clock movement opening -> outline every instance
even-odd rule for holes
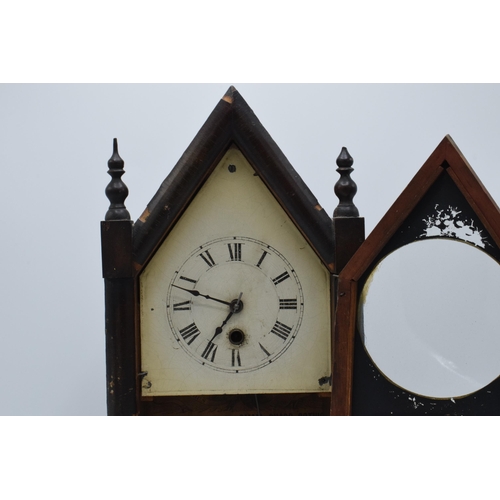
[[[234,345],[240,345],[244,342],[245,336],[245,335],[241,330],[237,329],[235,329],[230,332],[228,336],[230,343]]]

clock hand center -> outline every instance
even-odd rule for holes
[[[233,299],[235,300],[231,301],[230,308],[232,312],[237,313],[241,312],[241,311],[243,308],[243,302],[241,301],[242,293],[243,293],[242,291],[239,295],[238,299]]]

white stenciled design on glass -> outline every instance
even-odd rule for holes
[[[450,205],[446,208],[440,209],[438,204],[436,204],[434,213],[423,220],[426,226],[424,231],[418,238],[441,237],[446,237],[459,239],[466,241],[482,248],[486,248],[486,245],[491,246],[483,232],[475,223],[472,218],[464,217],[459,209]]]

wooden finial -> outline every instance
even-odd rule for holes
[[[110,201],[110,206],[105,216],[105,220],[130,220],[130,215],[124,203],[128,195],[128,188],[121,179],[121,178],[124,173],[124,162],[118,153],[117,139],[115,138],[113,142],[113,154],[108,163],[108,173],[112,178],[105,191],[107,197]]]
[[[353,199],[357,191],[357,184],[351,179],[350,174],[354,169],[352,168],[353,160],[348,151],[347,148],[343,147],[336,161],[338,167],[336,171],[340,174],[340,178],[335,185],[334,190],[340,201],[334,212],[334,217],[359,217],[359,212],[353,202]]]

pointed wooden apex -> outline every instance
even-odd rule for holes
[[[226,92],[222,99],[230,104],[232,104],[234,99],[235,94],[237,94],[238,93],[235,87],[234,86],[230,86],[228,90]]]
[[[398,230],[409,215],[433,185],[444,172],[449,176],[495,241],[500,247],[500,209],[451,137],[447,134],[441,141],[367,238],[365,243],[353,257],[344,270],[345,276],[357,281],[390,239]]]
[[[240,150],[254,170],[308,241],[328,268],[333,271],[334,266],[332,260],[333,238],[332,221],[261,123],[241,94],[232,85],[220,100],[180,159],[168,175],[138,220],[134,223],[134,253],[137,269],[141,269],[148,261],[165,238],[228,149],[234,145]]]

